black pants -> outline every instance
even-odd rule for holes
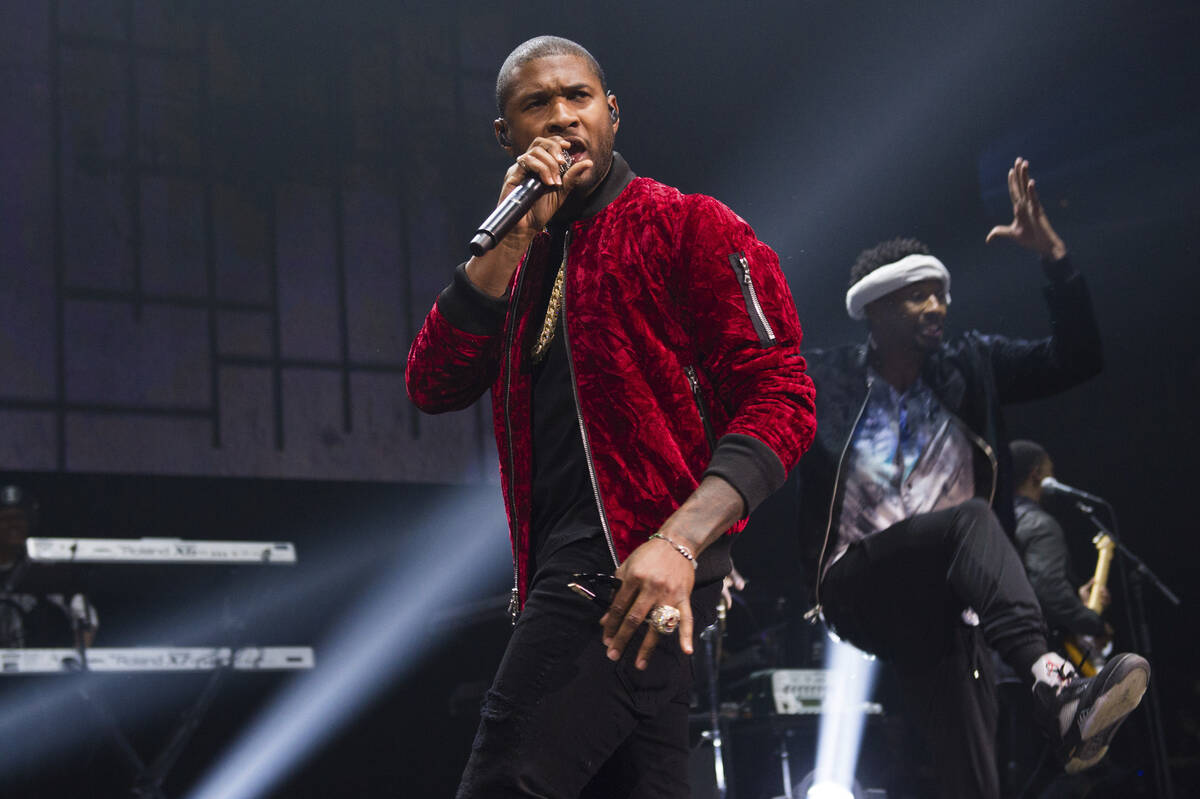
[[[612,568],[602,540],[588,539],[563,547],[541,565],[482,710],[480,725],[458,793],[458,798],[545,797],[554,799],[580,797],[686,799],[690,794],[687,782],[689,689],[692,681],[690,658],[681,651],[676,636],[661,640],[644,671],[635,670],[634,660],[642,635],[634,636],[618,662],[608,661],[598,622],[603,610],[565,588],[573,572],[597,572],[597,561]],[[693,608],[715,606],[720,583],[692,593]]]
[[[1026,680],[1032,680],[1031,665],[1047,649],[1041,611],[1018,556],[989,506],[976,499],[953,508],[917,515],[855,543],[828,569],[821,586],[826,617],[840,636],[891,663],[901,679],[909,716],[924,736],[936,769],[940,795],[944,797],[999,797],[999,785],[995,755],[997,707],[991,660],[984,644],[993,647]],[[961,614],[968,605],[979,615],[979,626],[967,625]]]

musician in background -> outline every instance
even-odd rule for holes
[[[1092,579],[1081,586],[1073,570],[1063,528],[1041,505],[1043,495],[1042,480],[1054,476],[1053,460],[1042,446],[1029,440],[1013,440],[1009,446],[1013,465],[1015,529],[1014,536],[1016,547],[1044,616],[1052,646],[1060,650],[1065,636],[1091,636],[1096,648],[1103,648],[1111,638],[1112,628],[1085,604],[1093,587]],[[1042,745],[1026,733],[1032,722],[1027,700],[1027,689],[997,656],[996,665],[999,708],[997,750],[1003,798],[1081,795],[1107,776],[1107,767],[1084,774],[1069,775],[1055,774],[1042,767]],[[1098,593],[1102,610],[1108,606],[1111,596],[1103,585]]]
[[[83,594],[48,593],[44,594],[25,593],[20,590],[30,563],[25,559],[26,541],[33,533],[38,523],[39,509],[36,499],[20,486],[12,484],[0,487],[0,648],[53,647],[91,647],[98,627],[98,616],[94,607]]]
[[[1052,633],[1110,639],[1113,630],[1098,614],[1085,605],[1093,587],[1093,579],[1081,585],[1072,570],[1064,532],[1057,520],[1042,507],[1043,479],[1054,476],[1053,460],[1042,446],[1030,440],[1017,440],[1010,443],[1016,487],[1014,501],[1016,521],[1015,540],[1028,576],[1042,609],[1045,620]],[[1105,586],[1101,586],[1099,593],[1102,610],[1110,604],[1110,595]]]

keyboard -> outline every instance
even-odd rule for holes
[[[95,647],[86,650],[87,671],[111,673],[130,672],[191,672],[230,668],[236,671],[276,671],[311,669],[315,666],[313,649],[309,647],[119,647],[113,648]],[[23,648],[19,649],[0,649],[0,675],[83,672],[80,650],[68,648]]]

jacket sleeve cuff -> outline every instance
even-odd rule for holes
[[[489,297],[472,284],[466,274],[464,263],[456,267],[451,284],[439,294],[437,301],[438,309],[450,324],[459,329],[472,334],[484,336],[495,335],[502,330],[507,312],[509,299],[507,295],[500,298]]]
[[[1064,282],[1078,273],[1071,261],[1069,252],[1060,259],[1056,260],[1048,258],[1042,258],[1042,265],[1044,273],[1049,281],[1055,284],[1059,284]]]
[[[720,438],[704,476],[714,475],[720,477],[730,484],[742,497],[745,509],[743,518],[747,517],[761,502],[782,486],[786,479],[786,470],[773,450],[757,438],[741,434],[728,434]]]

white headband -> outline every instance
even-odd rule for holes
[[[867,304],[909,284],[929,279],[936,279],[942,281],[945,292],[945,304],[950,304],[950,274],[941,261],[932,255],[922,254],[911,254],[899,260],[877,268],[853,285],[846,293],[846,307],[851,319],[860,320],[865,318],[864,308]]]

